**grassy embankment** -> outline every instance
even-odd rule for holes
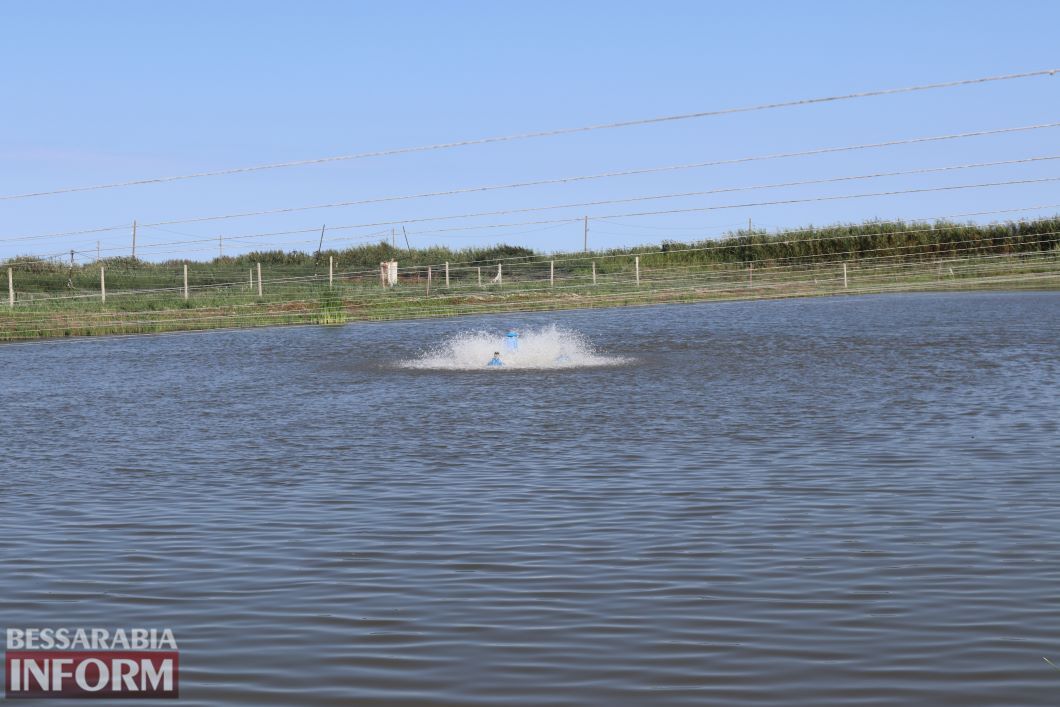
[[[274,251],[188,263],[188,298],[183,295],[183,261],[152,263],[121,257],[76,267],[18,257],[0,266],[12,268],[16,301],[13,309],[0,302],[0,340],[156,332],[231,327],[429,317],[507,311],[529,311],[723,299],[767,298],[904,291],[984,289],[1060,289],[1060,217],[986,226],[949,223],[874,222],[768,234],[739,232],[719,241],[681,243],[669,241],[655,247],[550,256],[511,246],[455,251],[438,248],[408,251],[381,244],[315,255]],[[399,285],[386,291],[379,285],[378,262],[394,258],[401,264]],[[101,300],[100,265],[106,273],[106,302]],[[334,261],[334,282],[329,286],[329,259]],[[490,283],[502,265],[503,283]],[[261,296],[256,274],[258,262],[262,269]],[[444,262],[449,262],[449,287],[445,283]]]

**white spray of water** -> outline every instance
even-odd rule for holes
[[[434,346],[420,357],[401,363],[404,368],[450,370],[486,370],[490,371],[592,367],[620,365],[628,361],[624,357],[599,355],[583,335],[551,325],[540,329],[518,329],[518,350],[510,350],[507,345],[506,331],[498,332],[477,331],[461,333]],[[503,367],[490,367],[486,364],[493,358],[494,352],[499,352]]]

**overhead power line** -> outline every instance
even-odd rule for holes
[[[730,209],[867,198],[918,193],[926,193],[1052,182],[1060,181],[1060,177],[1039,178],[932,187],[838,195],[807,197],[781,200],[748,202],[699,207],[593,215],[593,219],[598,220],[684,213],[694,213]],[[567,204],[464,214],[424,217],[393,221],[386,221],[328,227],[332,231],[348,230],[407,224],[534,212],[580,206],[585,204]],[[316,228],[296,230],[229,236],[225,240],[233,241],[316,232]],[[518,225],[540,225],[581,221],[580,217],[572,218],[548,219],[523,222]],[[150,248],[211,242],[212,238],[151,244],[143,247]],[[608,204],[663,197],[639,197],[633,199],[592,202],[596,204]],[[466,230],[479,227],[465,226],[448,229],[439,229],[434,232]],[[108,248],[108,252],[120,248]],[[344,239],[332,238],[333,241]]]
[[[1037,179],[1030,179],[898,190],[768,201],[748,202],[701,207],[593,215],[595,220],[703,212],[717,210],[853,199],[982,188],[1060,181],[1060,177],[1048,177]],[[513,226],[527,226],[560,223],[574,223],[583,221],[581,216],[572,218],[546,219],[513,223],[454,227],[429,231],[434,233]],[[336,226],[331,230],[347,230],[381,226],[393,223],[412,223],[448,220],[468,217],[463,215],[453,216],[428,217],[397,222],[385,222]],[[967,216],[1060,207],[1060,204],[1047,204],[1034,207],[977,212],[968,212]],[[501,215],[520,212],[520,209],[502,212],[481,213],[477,215]],[[283,235],[303,233],[308,231],[274,232],[266,235]],[[243,238],[261,237],[266,234],[243,236]],[[422,234],[428,231],[419,231],[413,234]]]
[[[477,230],[483,230],[551,224],[567,224],[581,222],[581,217],[556,219],[541,219],[529,221],[483,224],[412,231],[408,234],[414,236]],[[1060,203],[1049,203],[1025,207],[966,212],[937,216],[920,216],[907,219],[913,221],[956,218],[1013,213],[1051,209],[1060,209]],[[672,214],[676,211],[669,211],[595,215],[593,218],[597,220]],[[767,206],[794,203],[790,201],[781,202],[765,202],[753,204],[735,204],[708,208],[713,209],[740,208],[750,206]],[[886,192],[867,194],[843,196],[837,198],[859,198],[875,196],[900,194],[908,192]],[[262,237],[266,235],[293,235],[309,231],[292,231],[258,235],[249,235],[244,238]],[[354,229],[362,226],[338,226],[335,230]],[[975,185],[961,186],[956,188],[971,188],[983,186],[998,186],[996,185]],[[680,212],[697,212],[705,209],[687,209]],[[797,201],[814,201],[817,199],[805,199]],[[1003,185],[1023,182],[1004,182]],[[1059,177],[1047,181],[1060,181]],[[334,240],[342,241],[347,239],[339,238]],[[922,190],[910,190],[916,192]]]
[[[484,185],[447,190],[404,195],[394,195],[364,199],[204,216],[139,224],[141,228],[159,228],[176,225],[295,213],[305,211],[346,207],[493,191],[534,186],[561,184],[608,178],[675,171],[724,165],[870,149],[1029,131],[1060,127],[1060,122],[1049,123],[900,139],[882,142],[818,148],[808,150],[780,153],[772,153],[719,160],[620,170],[607,172],[492,185]],[[43,239],[114,232],[128,228],[127,224],[69,231],[1,238],[0,242]]]
[[[314,210],[348,207],[390,202],[449,196],[535,186],[552,185],[617,177],[676,171],[740,163],[832,153],[964,138],[1049,128],[1060,127],[1060,122],[1045,124],[935,136],[849,146],[823,148],[796,152],[780,153],[712,161],[623,170],[594,174],[471,187],[406,195],[396,195],[364,199],[233,213],[159,222],[155,225],[175,225],[261,216],[268,216]],[[1007,164],[1001,162],[992,164]]]
[[[1029,72],[990,76],[977,78],[851,93],[696,112],[548,130],[535,131],[410,147],[398,148],[302,160],[283,162],[134,180],[6,195],[0,196],[2,201],[170,182],[197,178],[221,176],[362,159],[449,149],[461,147],[557,136],[702,118],[873,97],[1036,77],[1053,76],[1060,68]]]
[[[807,180],[752,185],[739,187],[725,187],[716,189],[640,196],[617,199],[610,199],[498,210],[434,217],[425,217],[369,224],[365,227],[375,227],[396,224],[438,220],[446,220],[525,213],[572,208],[581,208],[653,200],[681,198],[726,193],[811,185],[899,176],[904,176],[1027,163],[1060,159],[1060,155],[1053,155],[1021,159],[886,172]],[[164,222],[160,225],[167,225],[174,222]]]

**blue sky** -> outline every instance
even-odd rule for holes
[[[5,68],[0,126],[0,195],[318,157],[1058,67],[1055,30],[1060,23],[1060,4],[1048,2],[689,2],[445,3],[423,2],[41,2],[0,3],[0,60]],[[0,256],[78,251],[91,261],[98,241],[104,255],[129,254],[129,229],[104,234],[11,241],[29,235],[322,203],[1060,121],[1059,76],[451,150],[41,198],[0,201]],[[213,257],[218,235],[227,235],[226,255],[259,247],[315,250],[315,235],[293,235],[237,240],[249,234],[328,227],[325,245],[348,247],[389,228],[331,228],[439,216],[1060,154],[1060,128],[1020,134],[447,197],[139,230],[140,256],[152,259]],[[1060,203],[1057,182],[840,201],[752,207],[592,221],[591,244],[603,247],[715,236],[750,219],[769,229],[875,218],[924,217]],[[1060,161],[953,172],[550,211],[543,214],[408,225],[414,244],[516,243],[551,252],[581,248],[581,224],[529,225],[438,233],[431,229],[773,200],[1059,176]]]

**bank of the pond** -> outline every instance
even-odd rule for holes
[[[0,340],[10,341],[58,337],[93,336],[302,324],[340,324],[348,322],[411,319],[509,312],[526,312],[728,300],[765,299],[907,292],[1060,289],[1060,258],[1052,258],[1047,267],[1023,265],[1018,272],[991,264],[988,272],[971,277],[951,277],[933,281],[923,277],[890,278],[877,276],[870,282],[837,287],[834,282],[789,280],[785,282],[766,281],[752,284],[711,287],[690,282],[669,286],[655,286],[646,281],[639,289],[608,287],[602,292],[584,287],[565,292],[544,291],[515,293],[459,294],[367,299],[324,293],[316,299],[239,304],[180,307],[126,311],[86,306],[68,310],[30,311],[0,315]]]
[[[664,244],[653,249],[541,256],[512,246],[457,252],[436,249],[399,255],[387,244],[311,256],[297,253],[260,253],[202,263],[146,263],[121,259],[74,267],[24,259],[9,261],[9,305],[0,311],[0,340],[160,332],[220,328],[422,318],[500,312],[612,307],[667,303],[923,291],[1060,289],[1060,218],[986,226],[890,222],[766,234],[742,233],[720,241]],[[366,259],[404,259],[393,286],[382,287],[377,269],[357,269]]]

